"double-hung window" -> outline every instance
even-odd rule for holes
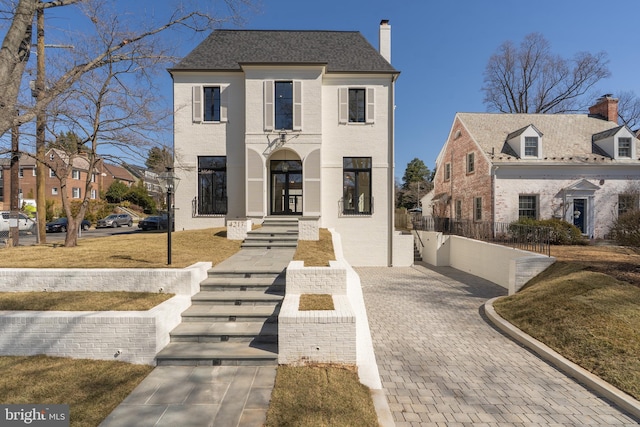
[[[538,195],[519,195],[519,218],[526,218],[537,219],[538,213]]]
[[[202,156],[198,158],[198,188],[197,211],[197,215],[218,215],[227,213],[227,191],[226,156]]]
[[[482,199],[481,197],[478,197],[474,198],[474,220],[477,221],[481,221],[482,219]]]
[[[451,163],[446,163],[444,169],[444,181],[449,181],[451,178]]]
[[[623,215],[628,212],[639,209],[639,201],[640,195],[636,194],[618,194],[618,216]]]
[[[80,178],[80,171],[75,169],[73,169],[72,172],[72,179],[77,180],[81,179]]]
[[[475,153],[472,152],[467,154],[466,159],[466,169],[468,174],[473,173],[475,170]]]
[[[375,89],[372,87],[342,87],[338,89],[339,107],[339,122],[344,124],[351,123],[374,123],[375,119]]]
[[[462,219],[462,201],[458,199],[458,200],[455,201],[455,219],[459,221]]]
[[[631,138],[624,137],[620,137],[619,139],[618,137],[618,157],[626,158],[630,158],[631,156]]]
[[[76,187],[73,187],[72,190],[72,198],[76,199],[80,199],[81,197],[81,189]]]
[[[525,141],[524,152],[525,157],[538,157],[538,137],[525,137]]]
[[[348,215],[370,215],[372,212],[372,159],[369,157],[344,157],[343,162],[343,214]]]

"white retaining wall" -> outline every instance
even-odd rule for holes
[[[393,244],[392,267],[405,267],[413,265],[414,261],[414,239],[412,235],[407,234],[403,234],[400,232],[395,232],[393,238]]]
[[[181,313],[191,305],[191,296],[198,292],[200,282],[207,277],[207,270],[212,267],[210,262],[202,262],[183,269],[0,269],[0,292],[39,291],[46,289],[50,291],[125,291],[158,292],[161,287],[164,292],[178,295],[147,311],[68,312],[64,311],[0,311],[0,355],[30,355],[43,354],[54,356],[108,360],[119,360],[132,363],[154,364],[156,353],[169,343],[169,332],[181,322]]]
[[[200,262],[183,269],[164,268],[160,269],[83,269],[79,268],[63,269],[0,268],[0,292],[53,291],[98,291],[102,292],[115,291],[146,292],[161,292],[168,293],[193,295],[198,292],[200,282],[207,277],[207,271],[213,265],[209,262]]]
[[[531,279],[554,263],[557,259],[548,256],[453,235],[445,236],[438,232],[417,231],[424,245],[422,249],[422,257],[425,262],[435,266],[449,266],[485,279],[497,284],[507,289],[509,295],[516,293]]]

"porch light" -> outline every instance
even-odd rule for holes
[[[167,264],[171,266],[172,262],[171,252],[172,246],[171,237],[173,225],[173,213],[172,196],[175,192],[179,183],[180,178],[176,176],[172,167],[167,167],[165,172],[158,175],[158,179],[161,185],[166,191],[167,221],[168,219],[167,230]]]
[[[281,132],[279,136],[280,141],[282,144],[286,143],[286,134],[285,132]]]

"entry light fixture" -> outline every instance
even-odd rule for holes
[[[284,144],[286,141],[286,134],[285,132],[281,132],[279,136],[279,139],[282,144]]]

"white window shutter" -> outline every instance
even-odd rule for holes
[[[294,81],[293,84],[293,130],[302,130],[302,81]]]
[[[202,96],[203,98],[202,86],[197,85],[192,87],[192,110],[193,122],[201,122],[203,117],[203,103]]]
[[[344,87],[338,88],[339,108],[339,123],[346,124],[348,121],[349,108],[348,103],[348,88]]]
[[[264,82],[264,126],[265,130],[269,131],[273,130],[274,126],[274,81],[268,80]]]
[[[220,86],[220,122],[228,122],[228,108],[229,102],[228,85]]]
[[[374,123],[375,119],[375,88],[366,88],[366,123]]]

